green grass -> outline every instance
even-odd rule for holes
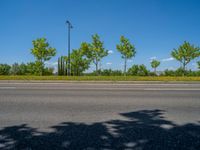
[[[0,80],[50,80],[55,81],[53,80],[60,81],[58,80],[71,81],[200,81],[200,77],[165,77],[167,76],[159,77],[152,77],[146,76],[148,77],[136,76],[100,76],[73,76],[69,77],[65,76],[0,76]]]

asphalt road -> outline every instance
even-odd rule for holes
[[[31,149],[39,149],[43,150],[48,149],[83,149],[87,150],[100,149],[125,149],[148,150],[168,150],[179,149],[196,150],[200,149],[200,84],[114,84],[72,83],[2,83],[0,85],[0,149],[4,150],[11,149],[23,149],[27,150]]]

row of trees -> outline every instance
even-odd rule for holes
[[[67,75],[67,67],[70,65],[71,71],[70,69],[71,75],[78,76],[83,74],[89,68],[91,64],[95,64],[95,75],[99,75],[104,73],[99,69],[99,65],[102,59],[108,55],[108,50],[104,47],[104,43],[100,39],[99,35],[95,34],[96,35],[92,35],[92,43],[85,42],[81,43],[80,48],[78,49],[73,49],[70,59],[70,64],[67,65],[69,57],[65,56],[58,57],[58,75]],[[31,49],[31,53],[35,58],[35,62],[31,62],[26,64],[14,64],[11,66],[4,64],[0,64],[0,75],[8,74],[21,75],[31,74],[36,75],[47,75],[53,73],[52,68],[45,67],[45,62],[49,60],[56,55],[56,49],[49,46],[49,44],[45,38],[40,38],[33,41],[33,48]],[[124,68],[123,75],[149,75],[149,72],[144,65],[133,65],[127,72],[127,60],[133,58],[136,54],[136,50],[134,45],[128,39],[121,35],[120,39],[120,43],[116,45],[116,49],[120,52],[121,56],[124,61]],[[180,68],[182,71],[182,75],[186,75],[187,72],[186,67],[190,62],[196,58],[200,57],[200,48],[190,44],[190,43],[185,41],[182,45],[177,48],[172,50],[171,56],[182,64]],[[157,69],[161,62],[155,59],[151,61],[151,67],[154,68],[154,75],[156,75]],[[113,71],[117,74],[121,73],[118,71]],[[200,69],[200,61],[197,63]],[[108,74],[109,74],[109,70],[104,70]]]
[[[200,71],[194,71],[188,70],[184,71],[183,68],[179,68],[176,70],[169,70],[167,69],[161,72],[156,73],[149,70],[148,70],[146,66],[142,64],[143,65],[134,65],[128,69],[126,75],[131,76],[154,76],[158,75],[163,76],[180,76],[184,74],[184,75],[189,76],[200,76]],[[7,64],[0,64],[0,75],[40,75],[40,71],[35,63],[31,62],[32,63],[23,64],[25,63],[19,64],[15,63],[12,65],[11,66]],[[124,75],[123,71],[119,70],[103,69],[105,70],[98,70],[98,74],[102,75],[103,76],[120,76]],[[43,70],[43,75],[53,75],[54,68],[49,68],[45,67]],[[94,72],[88,73],[82,73],[81,75],[93,76],[97,74],[95,70]],[[64,73],[67,74],[67,72]]]
[[[100,37],[96,34],[92,36],[92,42],[90,43],[83,42],[78,50],[73,50],[73,51],[71,55],[71,64],[70,64],[72,69],[71,71],[72,75],[79,75],[83,74],[84,71],[88,69],[91,63],[92,63],[96,66],[96,70],[95,71],[96,75],[102,74],[98,67],[100,62],[102,58],[108,55],[108,50],[105,49],[103,43],[100,39]],[[196,58],[200,57],[200,48],[190,44],[190,43],[185,41],[182,45],[175,49],[171,52],[171,56],[175,59],[181,63],[182,75],[186,75],[186,67],[190,62]],[[124,59],[124,70],[123,75],[130,74],[130,70],[129,68],[129,72],[127,72],[127,61],[128,59],[132,59],[136,54],[136,50],[134,45],[130,43],[128,39],[123,36],[121,36],[120,41],[120,43],[116,45],[116,48],[121,54],[122,59]],[[155,59],[151,61],[151,66],[154,70],[154,75],[156,75],[156,70],[158,66],[159,66],[161,62]],[[135,65],[131,68],[136,67],[144,67],[144,65]],[[67,57],[64,57],[65,59],[66,64],[67,62]],[[65,75],[64,73],[60,73],[58,74],[61,75]],[[200,61],[196,63],[200,66]],[[63,70],[67,70],[67,66],[65,63],[66,68]],[[146,73],[138,73],[141,74],[148,74]],[[61,68],[60,67],[58,64],[58,68]]]
[[[23,64],[25,63],[17,64],[19,63],[15,63],[12,65],[4,64],[0,64],[0,75],[40,75],[41,73],[40,69],[38,64],[34,62],[29,62],[31,63]],[[52,68],[44,67],[43,70],[43,75],[53,75],[54,68]]]
[[[52,75],[54,70],[54,68],[51,68],[45,67],[45,61],[47,61],[51,59],[52,57],[56,55],[56,49],[49,46],[49,44],[45,38],[41,38],[37,39],[32,42],[33,46],[33,47],[31,50],[31,54],[33,54],[35,58],[35,62],[30,62],[26,64],[22,63],[22,64],[15,63],[12,65],[11,66],[7,64],[0,64],[0,75]]]
[[[143,65],[134,65],[128,69],[127,74],[127,76],[159,76],[157,75],[162,76],[182,76],[184,72],[184,75],[189,76],[200,76],[200,70],[198,71],[187,70],[185,71],[181,68],[176,69],[178,70],[169,70],[167,69],[161,72],[157,72],[155,75],[155,72],[150,72],[152,71],[148,70],[146,66],[142,64]],[[103,69],[105,70],[101,70],[100,73],[103,76],[122,76],[123,74],[124,73],[120,70],[115,70],[107,69]],[[96,74],[95,70],[94,72],[85,74],[86,75],[92,76]]]
[[[96,75],[99,75],[101,71],[99,69],[99,64],[102,58],[103,58],[108,55],[108,51],[109,50],[105,49],[103,41],[101,41],[99,36],[96,34],[92,36],[92,42],[90,43],[85,42],[81,43],[81,45],[79,49],[75,49],[72,51],[70,59],[71,63],[71,71],[72,75],[79,75],[83,74],[84,71],[88,69],[91,63],[93,63],[94,64],[96,69],[95,70]],[[126,75],[127,65],[127,60],[130,59],[135,56],[136,52],[135,48],[133,44],[131,44],[129,40],[123,36],[121,36],[120,40],[120,44],[119,44],[116,46],[117,50],[121,53],[122,57],[124,60],[124,75]],[[61,56],[58,60],[58,74],[61,75],[66,75],[68,65],[67,64],[68,60],[67,62],[68,57],[64,56]],[[63,58],[66,60],[62,61],[65,64],[60,63]],[[66,66],[64,68],[65,71],[64,72],[62,66]]]
[[[73,50],[70,56],[71,75],[82,75],[85,70],[89,69],[91,63],[93,63],[95,65],[96,69],[96,75],[99,75],[99,63],[103,57],[104,57],[108,55],[108,50],[105,49],[103,43],[100,39],[100,37],[96,34],[92,36],[92,43],[82,42],[80,48],[78,49],[73,49]],[[58,74],[61,75],[66,75],[68,69],[66,68],[70,65],[66,64],[68,63],[68,57],[66,56],[61,56],[58,60]],[[59,62],[64,62],[64,64],[62,63]],[[64,67],[64,72],[63,69],[63,65]]]

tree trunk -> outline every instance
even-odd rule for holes
[[[185,72],[186,64],[184,60],[183,65],[183,76],[185,76]]]
[[[154,73],[156,76],[156,68],[154,68]]]
[[[102,65],[101,67],[101,62],[98,63],[100,63],[99,68],[99,74],[101,77],[101,69]]]
[[[125,59],[124,64],[124,76],[126,76],[126,72],[127,62],[127,58],[125,56],[125,58],[124,61]]]
[[[98,62],[97,59],[95,64],[96,66],[96,75],[99,75],[98,70]]]
[[[64,76],[66,75],[66,67],[65,58],[63,58],[63,64]]]
[[[40,66],[41,64],[40,69],[40,76],[43,76],[43,61],[41,59],[41,63]]]
[[[77,65],[77,70],[76,75],[79,76],[79,65]]]

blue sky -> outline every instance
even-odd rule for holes
[[[130,39],[131,42],[135,45],[137,52],[136,57],[128,62],[129,67],[134,64],[145,64],[150,70],[150,59],[155,57],[162,62],[158,70],[177,68],[180,64],[176,61],[170,58],[170,53],[173,48],[176,48],[186,40],[195,45],[200,46],[200,0],[16,0],[0,0],[0,63],[7,63],[11,64],[15,62],[27,62],[34,61],[34,57],[30,54],[30,50],[32,47],[32,40],[41,37],[46,37],[51,46],[57,48],[57,56],[52,59],[48,64],[50,65],[55,64],[59,56],[67,54],[67,30],[65,22],[68,18],[71,21],[74,27],[72,31],[72,38],[71,47],[75,49],[79,48],[81,41],[91,42],[91,35],[97,33],[105,43],[105,47],[112,52],[111,54],[102,60],[102,68],[122,69],[123,65],[123,61],[120,55],[116,50],[116,45],[119,41],[120,36],[123,35]],[[188,65],[188,68],[195,69],[195,60]]]

